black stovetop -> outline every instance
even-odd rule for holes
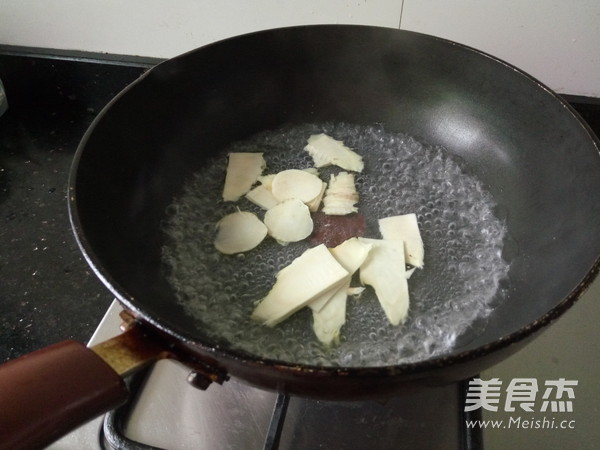
[[[68,175],[72,157],[82,136],[98,112],[123,88],[142,74],[150,66],[142,64],[125,64],[112,61],[88,61],[0,54],[0,78],[4,85],[10,107],[0,120],[0,362],[67,338],[87,341],[113,299],[113,297],[90,270],[80,253],[70,229],[66,200]],[[596,99],[567,98],[596,132],[600,136],[600,101]]]
[[[95,116],[108,101],[143,72],[143,68],[122,65],[0,55],[0,78],[4,85],[9,107],[0,122],[0,362],[70,337],[86,342],[114,298],[91,272],[79,251],[70,228],[66,200],[68,175],[72,158],[81,138]]]

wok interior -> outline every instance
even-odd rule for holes
[[[184,314],[164,276],[160,253],[164,240],[160,227],[167,207],[180,192],[183,182],[217,150],[260,131],[292,123],[343,122],[366,125],[381,124],[387,131],[407,133],[431,144],[441,145],[462,159],[470,172],[484,182],[506,219],[508,231],[505,256],[511,265],[507,286],[508,294],[492,315],[484,332],[465,337],[457,351],[479,347],[523,328],[560,304],[580,283],[600,255],[600,196],[600,166],[597,145],[568,107],[526,75],[483,54],[439,39],[403,31],[349,26],[317,26],[268,31],[220,42],[160,64],[122,94],[101,114],[82,142],[75,181],[76,228],[85,251],[98,273],[121,300],[179,336],[211,345],[191,318]]]

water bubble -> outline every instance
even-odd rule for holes
[[[467,174],[458,162],[441,147],[428,146],[405,134],[386,133],[381,126],[358,126],[340,123],[299,125],[265,132],[234,144],[217,155],[187,182],[183,194],[168,209],[169,217],[164,230],[168,237],[162,259],[169,270],[169,280],[180,303],[209,336],[230,342],[232,346],[261,356],[301,363],[354,366],[418,361],[450,350],[456,339],[477,319],[490,313],[492,300],[499,289],[507,289],[503,282],[508,266],[501,257],[506,226],[494,214],[494,201],[477,179]],[[271,174],[290,167],[306,168],[313,162],[303,149],[308,135],[324,132],[351,145],[365,160],[365,171],[355,178],[360,196],[359,209],[369,218],[371,237],[379,237],[376,218],[412,212],[416,213],[426,246],[425,268],[415,273],[409,283],[412,303],[408,320],[403,326],[394,327],[389,325],[372,290],[367,290],[359,300],[347,302],[347,318],[340,345],[330,350],[324,349],[313,336],[310,311],[301,311],[274,328],[263,327],[250,320],[249,316],[255,305],[268,291],[274,282],[276,272],[289,263],[305,249],[306,244],[280,246],[269,237],[254,251],[234,257],[218,254],[212,245],[216,221],[237,207],[252,210],[261,216],[262,212],[248,203],[226,204],[220,200],[226,155],[229,151],[263,151]],[[325,180],[339,168],[321,168],[321,177]],[[519,247],[515,244],[504,250],[505,258],[516,254]]]

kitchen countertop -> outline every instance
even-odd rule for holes
[[[0,55],[0,78],[4,85],[9,108],[0,120],[0,361],[7,360],[60,340],[71,338],[86,342],[114,298],[91,271],[81,255],[71,231],[67,208],[67,181],[72,158],[82,136],[98,112],[123,88],[138,77],[146,68],[137,66],[20,56]]]
[[[68,338],[87,341],[114,298],[93,274],[81,255],[71,231],[67,209],[67,181],[72,158],[82,136],[98,112],[122,89],[150,67],[149,63],[121,63],[117,61],[43,57],[12,54],[0,54],[0,79],[4,84],[10,108],[0,119],[0,362],[11,359],[46,345]],[[564,340],[564,336],[572,334],[579,339],[588,339],[597,327],[588,323],[582,328],[577,325],[593,314],[597,318],[599,287],[597,281],[585,296],[553,327],[540,337],[533,358],[523,351],[484,375],[488,378],[498,376],[508,383],[513,376],[548,377],[548,372],[540,372],[538,361],[545,361],[556,366],[568,361],[546,355],[544,349]],[[600,136],[600,101],[595,99],[568,98],[595,131]],[[503,442],[507,435],[500,430],[485,433],[495,442]],[[581,375],[559,370],[552,377],[574,378]],[[590,377],[598,375],[598,366],[595,362]],[[596,388],[592,397],[599,400]],[[578,395],[584,397],[583,389]]]

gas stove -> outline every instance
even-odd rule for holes
[[[132,381],[132,403],[104,417],[93,420],[49,447],[55,450],[109,448],[177,448],[291,449],[324,448],[480,448],[483,442],[486,449],[523,448],[595,448],[600,437],[597,422],[600,399],[597,377],[600,372],[599,347],[600,281],[595,282],[568,312],[532,343],[511,358],[479,375],[482,380],[496,380],[505,387],[516,380],[537,380],[541,400],[545,383],[563,379],[576,382],[570,411],[510,411],[502,400],[496,411],[483,408],[475,411],[483,417],[465,415],[465,399],[469,386],[467,382],[424,390],[378,402],[327,402],[295,397],[288,398],[248,386],[234,379],[201,392],[187,383],[188,370],[174,362],[162,361]],[[2,224],[0,231],[0,305],[0,359],[7,360],[65,338],[87,340],[93,331],[92,345],[119,333],[119,305],[90,271],[75,244],[69,226],[65,200],[68,169],[79,140],[97,113],[111,98],[154,63],[150,62],[124,63],[99,60],[63,60],[0,53],[0,76],[6,88],[9,108],[0,119],[0,197]],[[600,99],[568,98],[596,132],[600,133]],[[498,426],[466,428],[466,420],[493,420]],[[574,428],[559,428],[564,423]]]
[[[189,370],[173,361],[159,361],[153,368],[128,380],[132,394],[130,402],[102,418],[94,420],[49,447],[54,450],[107,448],[124,449],[128,448],[199,449],[229,448],[234,449],[300,449],[317,448],[358,449],[365,448],[392,449],[479,448],[480,434],[464,427],[464,383],[430,388],[381,401],[352,401],[344,402],[322,401],[267,392],[231,379],[222,385],[212,385],[204,392],[188,384],[186,380]],[[119,333],[121,306],[115,301],[110,307],[88,344],[94,345]]]

